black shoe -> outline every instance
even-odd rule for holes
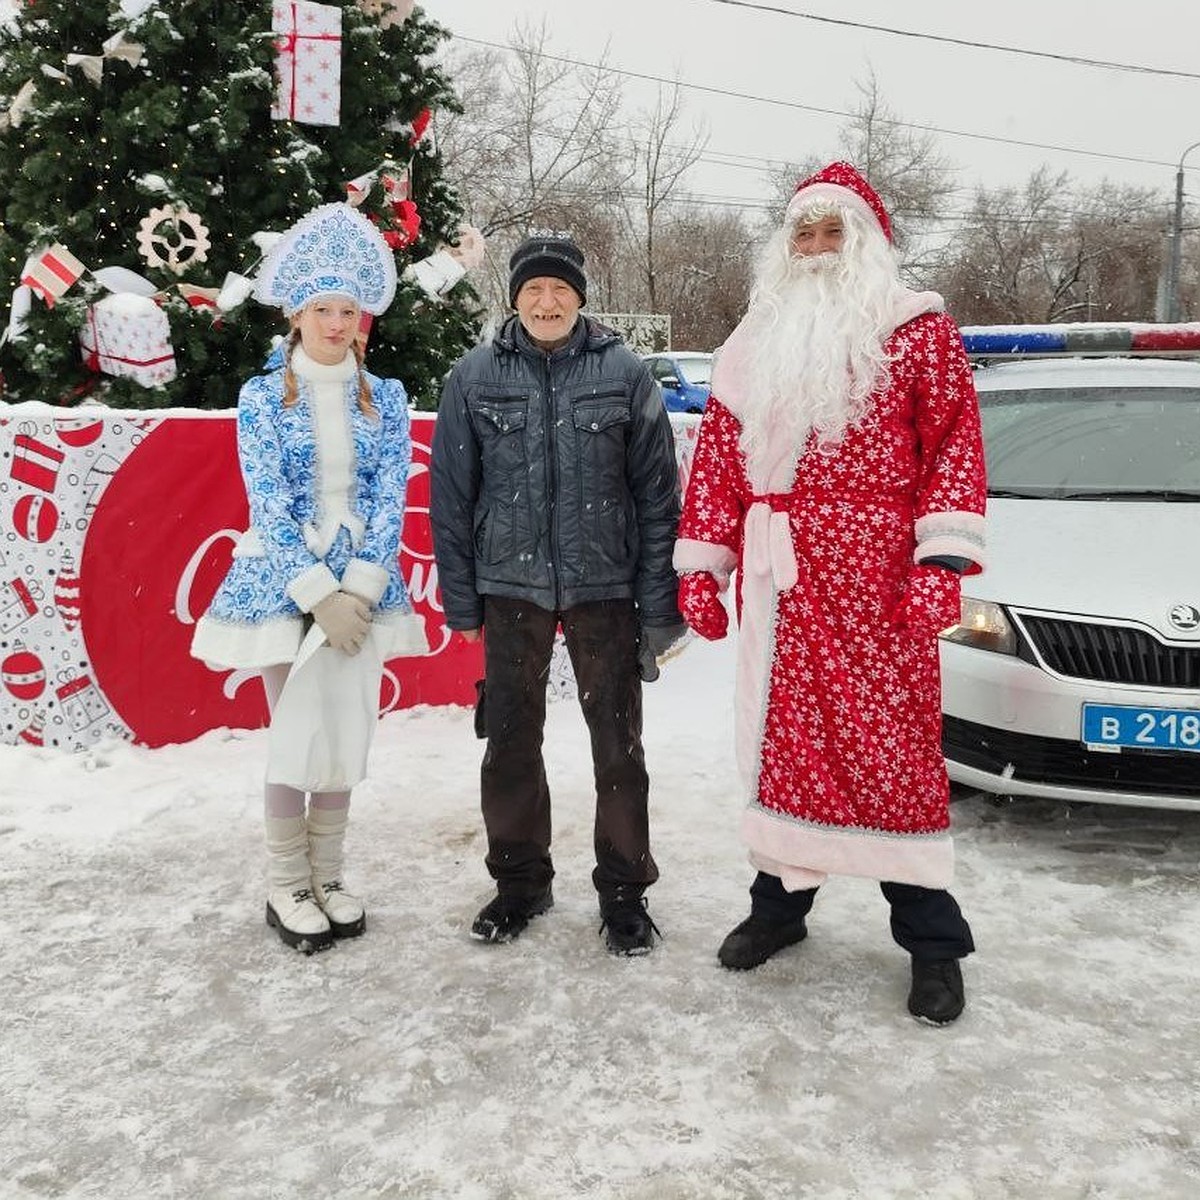
[[[908,1011],[918,1020],[938,1026],[949,1024],[958,1018],[964,1007],[964,987],[958,959],[924,960],[912,958],[912,984],[908,1000]]]
[[[806,923],[803,918],[787,921],[777,921],[752,913],[726,936],[718,951],[718,958],[722,966],[732,970],[748,970],[759,966],[785,947],[802,941],[807,935]]]
[[[500,943],[513,940],[521,934],[528,924],[530,919],[549,910],[554,904],[551,887],[546,887],[543,891],[532,894],[510,893],[502,892],[480,910],[473,923],[470,932],[471,937],[482,941]]]
[[[638,956],[647,954],[651,951],[655,933],[661,938],[660,932],[648,913],[645,897],[632,897],[602,900],[600,906],[601,922],[600,931],[606,934],[606,946],[611,954],[623,956]]]

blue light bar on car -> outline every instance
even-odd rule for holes
[[[983,327],[965,327],[961,331],[967,354],[985,354],[994,355],[1062,352],[1066,350],[1066,337],[1064,333],[1013,327],[1001,327],[994,329]]]
[[[1120,323],[1116,324],[1069,323],[1057,325],[1023,325],[964,327],[960,330],[968,356],[978,358],[1051,356],[1061,354],[1153,354],[1200,355],[1200,323],[1158,324]]]

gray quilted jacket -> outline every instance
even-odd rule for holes
[[[552,611],[599,599],[634,598],[644,625],[670,625],[681,620],[677,608],[677,577],[670,563],[680,510],[678,473],[669,419],[648,369],[611,330],[581,315],[568,344],[549,354],[534,347],[515,316],[508,319],[491,342],[466,353],[448,376],[441,399],[432,448],[431,525],[446,623],[452,630],[481,627],[485,594],[525,599]]]

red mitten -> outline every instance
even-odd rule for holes
[[[688,626],[701,636],[709,640],[718,640],[726,636],[728,629],[728,614],[720,599],[720,590],[716,579],[711,573],[699,571],[686,573],[681,577],[678,592],[678,606]]]
[[[961,616],[961,578],[956,572],[946,567],[919,564],[910,568],[906,576],[893,622],[897,628],[917,637],[933,637],[959,623]]]

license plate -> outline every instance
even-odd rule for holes
[[[1084,704],[1082,708],[1082,740],[1090,749],[1153,749],[1200,752],[1200,711],[1189,710]]]

